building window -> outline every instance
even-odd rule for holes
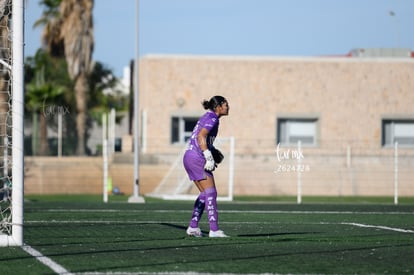
[[[398,120],[386,119],[382,121],[382,146],[393,146],[397,141],[400,146],[414,146],[414,120],[406,120],[400,119]]]
[[[198,119],[197,117],[172,117],[171,120],[171,143],[184,144],[191,136],[192,132],[194,128],[197,123]]]
[[[283,145],[296,145],[300,140],[302,145],[315,146],[317,139],[317,119],[315,118],[310,119],[308,118],[300,119],[302,118],[279,118],[277,121],[277,143]]]

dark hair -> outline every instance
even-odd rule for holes
[[[207,109],[213,110],[218,106],[220,106],[227,101],[223,96],[215,95],[217,96],[213,96],[209,101],[205,100],[202,103],[204,109],[209,110]]]

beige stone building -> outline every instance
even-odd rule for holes
[[[400,196],[414,196],[414,59],[410,57],[393,58],[381,57],[331,57],[309,58],[267,57],[166,56],[144,56],[140,62],[140,76],[139,97],[141,120],[140,138],[143,160],[151,160],[152,165],[172,165],[182,151],[197,118],[204,113],[200,102],[217,94],[225,96],[230,103],[230,116],[221,118],[219,136],[235,138],[234,170],[234,195],[295,195],[298,191],[305,195],[377,195],[392,196],[397,189]],[[229,157],[224,164],[216,170],[228,171]],[[226,184],[221,189],[226,192]]]
[[[217,145],[227,156],[215,172],[219,196],[256,195],[292,196],[296,195],[361,196],[414,196],[414,59],[409,55],[403,58],[367,57],[364,51],[356,56],[309,58],[265,57],[164,56],[144,56],[140,62],[139,88],[140,118],[140,194],[145,195],[179,195],[197,192],[187,178],[182,165],[181,155],[185,147],[185,142],[198,118],[205,112],[202,108],[201,101],[218,94],[226,97],[230,105],[230,115],[221,119],[219,137],[234,137],[234,155],[230,154],[230,139],[220,140]],[[103,187],[102,157],[84,158],[26,157],[25,194],[76,193],[102,193]],[[133,194],[133,156],[130,143],[126,137],[122,146],[125,153],[117,153],[110,158],[109,171],[113,184],[126,194]],[[394,142],[398,142],[397,151]]]

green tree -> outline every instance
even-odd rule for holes
[[[33,113],[32,122],[32,151],[33,155],[49,155],[49,150],[47,130],[47,116],[54,115],[47,111],[52,106],[66,106],[68,97],[66,96],[72,85],[66,70],[66,64],[64,60],[50,57],[44,50],[39,49],[34,57],[28,57],[25,63],[26,87],[25,96],[26,108]]]
[[[117,79],[113,75],[112,70],[107,67],[103,64],[99,62],[96,62],[93,67],[93,69],[89,77],[89,81],[90,99],[88,105],[89,113],[97,122],[101,122],[101,114],[109,112],[113,108],[117,111],[123,111],[127,109],[128,105],[128,97],[122,94],[121,90],[117,90]]]
[[[51,85],[50,83],[46,83],[44,79],[44,71],[42,70],[36,72],[35,83],[31,83],[27,85],[25,97],[26,105],[30,110],[34,112],[33,121],[33,133],[32,133],[34,142],[32,144],[32,149],[33,155],[49,155],[49,151],[47,129],[47,116],[45,112],[45,108],[49,108],[45,101],[49,98],[55,98],[61,96],[63,93],[63,88],[58,86]],[[37,140],[37,127],[35,127],[39,118],[39,132],[40,146],[38,148]],[[39,153],[36,149],[39,148]]]
[[[128,99],[115,89],[117,80],[113,75],[111,70],[99,62],[92,63],[91,59],[94,41],[93,40],[93,27],[92,16],[93,0],[43,0],[39,3],[45,7],[41,18],[36,22],[34,26],[43,26],[42,40],[44,48],[51,58],[57,59],[64,58],[67,64],[66,69],[67,73],[72,81],[69,86],[73,84],[74,93],[65,93],[66,102],[76,109],[77,148],[76,151],[79,155],[83,155],[86,151],[85,141],[89,133],[88,129],[94,118],[99,124],[101,121],[101,114],[112,108],[118,110],[124,110],[127,106]],[[104,93],[110,89],[112,93]]]
[[[43,35],[43,42],[49,53],[53,56],[64,56],[67,62],[67,66],[69,75],[74,82],[74,90],[76,105],[76,125],[78,141],[77,148],[77,152],[80,156],[85,154],[85,147],[87,109],[88,95],[88,77],[90,70],[94,43],[93,32],[93,18],[92,14],[94,1],[92,0],[44,0],[39,2],[46,7],[41,18],[36,22],[35,26],[44,25]]]

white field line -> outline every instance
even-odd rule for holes
[[[413,230],[397,228],[389,227],[385,226],[371,225],[356,223],[346,223],[344,222],[339,224],[349,225],[366,228],[373,228],[387,230],[399,232],[404,233],[414,233],[414,231]]]
[[[109,272],[105,273],[101,272],[92,272],[80,273],[76,273],[74,274],[91,275],[240,275],[240,273],[204,273],[194,272],[188,271],[190,272],[131,272]],[[281,275],[278,273],[256,273],[254,274],[242,274],[245,275]]]
[[[242,275],[239,273],[204,273],[194,272],[188,271],[190,272],[132,272],[134,273],[128,272],[110,272],[106,273],[98,272],[76,273],[74,274],[91,275]],[[244,275],[281,275],[278,273],[256,273],[254,274],[241,274]]]
[[[49,258],[43,255],[42,253],[28,245],[24,245],[23,244],[22,249],[42,263],[51,269],[58,274],[72,275],[71,274],[73,273],[71,273],[63,267]]]

